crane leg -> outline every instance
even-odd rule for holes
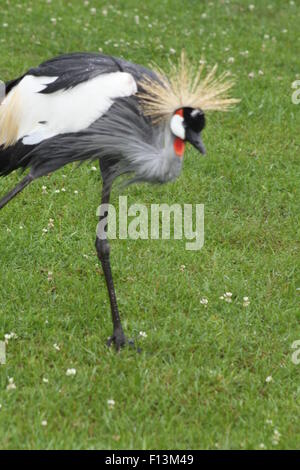
[[[97,254],[102,266],[107,286],[111,307],[113,327],[113,335],[108,340],[108,345],[109,347],[113,342],[118,352],[126,343],[126,338],[123,330],[119,313],[110,264],[110,248],[107,236],[107,220],[108,211],[106,211],[100,217],[97,233],[96,246]],[[111,184],[107,184],[104,179],[103,185],[101,205],[102,206],[109,203]],[[102,224],[103,219],[106,219]]]
[[[33,181],[34,177],[30,174],[28,174],[9,192],[0,200],[0,210],[9,202],[19,193],[29,184]]]

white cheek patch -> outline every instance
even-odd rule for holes
[[[175,114],[171,119],[170,123],[170,127],[173,134],[183,140],[185,140],[185,129],[183,125],[184,118],[181,116],[177,114]]]

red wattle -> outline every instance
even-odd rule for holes
[[[181,139],[177,137],[176,137],[174,141],[174,149],[177,156],[182,157],[184,154],[185,146],[185,142]]]

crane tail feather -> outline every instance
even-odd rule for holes
[[[27,186],[33,181],[33,177],[30,173],[24,177],[17,185],[2,198],[0,200],[0,210],[18,194]]]

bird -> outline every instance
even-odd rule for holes
[[[181,172],[186,143],[190,144],[202,154],[206,154],[201,135],[206,123],[206,114],[211,111],[227,111],[239,101],[228,94],[234,82],[225,72],[217,76],[217,64],[205,73],[203,64],[195,66],[182,51],[178,62],[171,64],[168,73],[156,65],[146,67],[118,57],[92,52],[75,52],[54,57],[29,70],[22,75],[5,83],[5,89],[0,104],[0,176],[6,176],[18,169],[26,174],[20,182],[0,200],[0,210],[19,193],[36,179],[51,174],[68,163],[98,160],[102,179],[101,208],[109,203],[112,186],[117,177],[124,175],[128,178],[128,185],[136,182],[163,183],[175,180]],[[104,274],[110,302],[113,331],[107,342],[108,346],[114,345],[117,351],[130,342],[125,335],[118,307],[110,263],[110,247],[107,235],[107,210],[100,215],[101,229],[97,231],[95,246]]]

